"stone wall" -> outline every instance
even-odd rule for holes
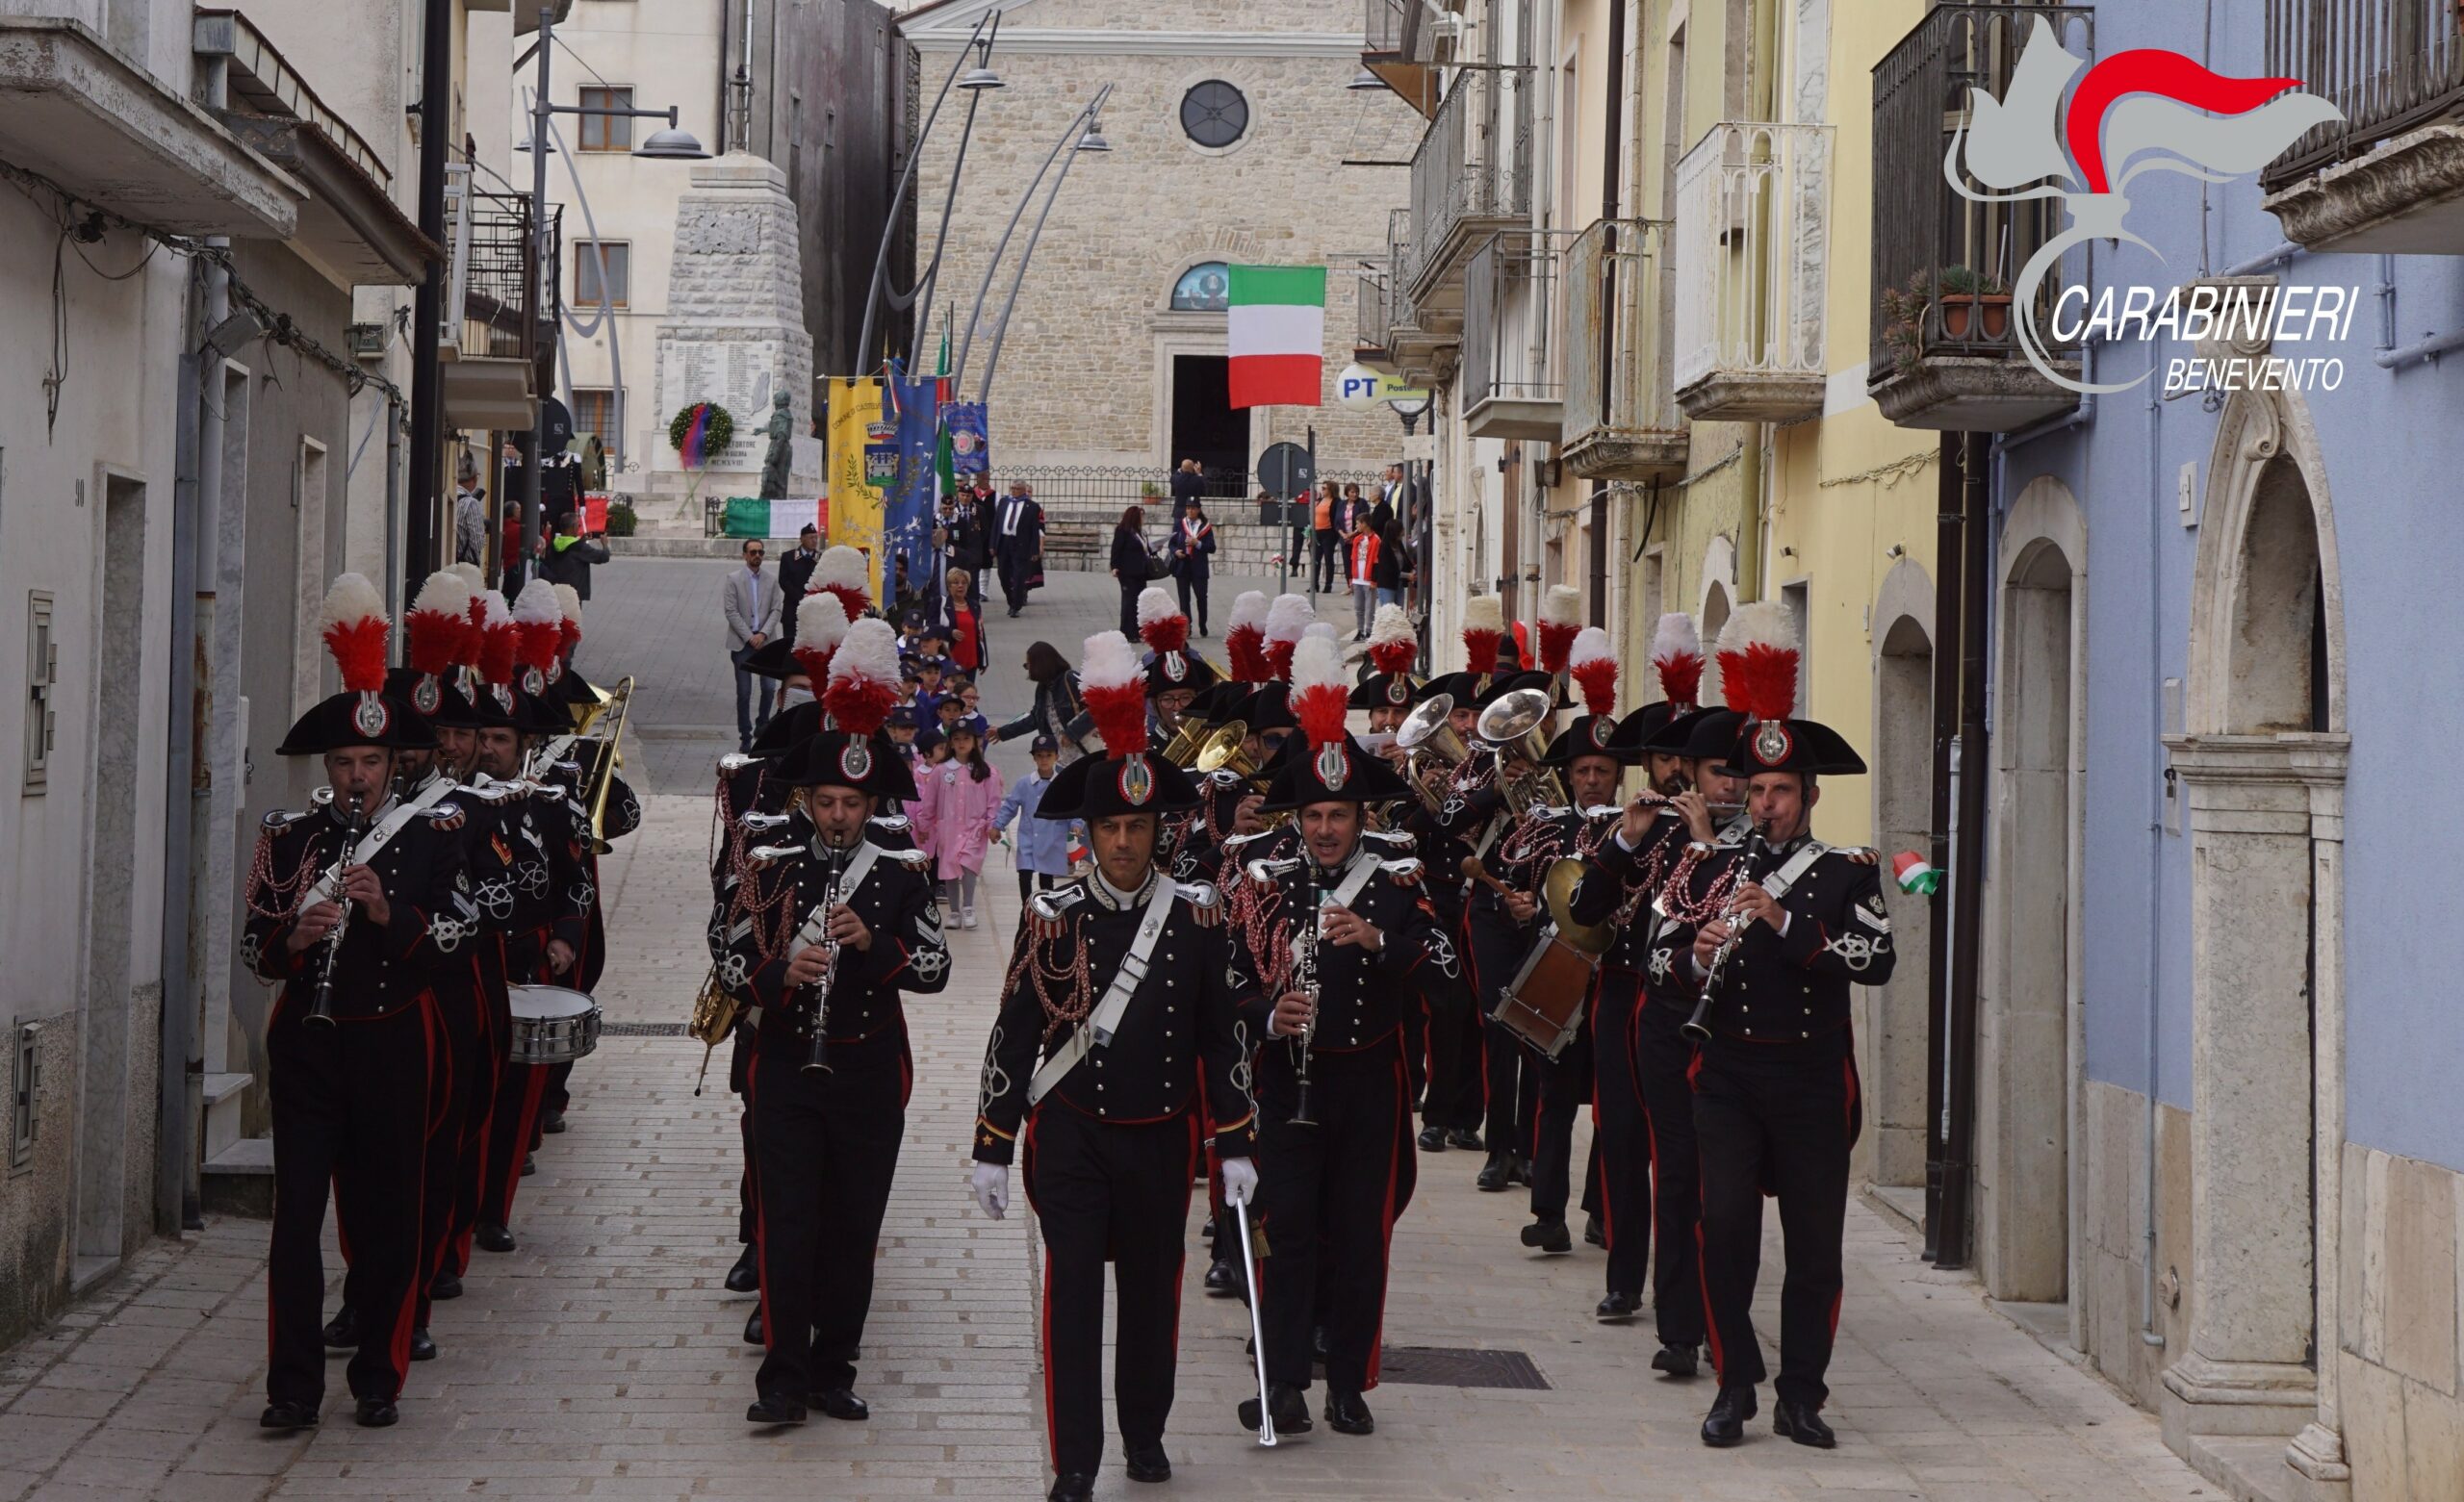
[[[2155,1346],[2143,1338],[2144,1267],[2146,1259],[2146,1096],[2119,1086],[2091,1080],[2084,1086],[2083,1112],[2088,1161],[2083,1204],[2073,1208],[2079,1245],[2077,1267],[2081,1286],[2071,1290],[2074,1331],[2080,1347],[2098,1370],[2137,1403],[2152,1412],[2162,1396],[2161,1373],[2187,1350],[2192,1311],[2190,1114],[2161,1104],[2156,1114],[2156,1330],[2165,1343]]]
[[[2430,1163],[2348,1143],[2343,1152],[2340,1325],[2336,1342],[2342,1413],[2353,1502],[2464,1496],[2464,1368],[2459,1368],[2459,1215],[2464,1200],[2456,1173]]]

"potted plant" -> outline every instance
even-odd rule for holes
[[[1966,341],[1979,338],[1996,343],[2008,337],[2011,297],[2007,288],[1998,279],[1962,265],[1940,268],[1937,279],[1942,334],[1949,341]]]
[[[1930,276],[1922,270],[1912,275],[1906,288],[1885,287],[1881,293],[1881,310],[1885,320],[1883,342],[1889,351],[1895,370],[1904,372],[1913,367],[1922,354],[1922,318],[1931,297]]]

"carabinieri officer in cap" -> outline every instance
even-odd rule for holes
[[[1012,1156],[1024,1141],[1026,1189],[1037,1210],[1047,1260],[1042,1319],[1054,1500],[1091,1498],[1104,1445],[1101,1398],[1104,1263],[1112,1261],[1118,1299],[1114,1391],[1131,1480],[1161,1483],[1172,1474],[1162,1438],[1172,1403],[1188,1203],[1209,1141],[1221,1163],[1227,1199],[1245,1206],[1257,1182],[1247,1054],[1256,1039],[1240,1013],[1258,998],[1245,955],[1229,939],[1214,886],[1176,883],[1155,856],[1159,816],[1196,806],[1200,796],[1184,773],[1149,751],[1140,671],[1125,638],[1108,631],[1086,641],[1080,684],[1108,751],[1065,768],[1045,795],[1037,817],[1086,822],[1096,868],[1084,878],[1034,896],[1023,920],[984,1063],[972,1188],[979,1207],[995,1220],[1006,1214]]]

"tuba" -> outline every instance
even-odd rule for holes
[[[1211,738],[1204,723],[1192,715],[1184,714],[1178,723],[1171,739],[1162,750],[1161,756],[1174,766],[1185,770],[1189,769],[1201,750]]]
[[[1245,779],[1256,773],[1256,765],[1245,752],[1244,745],[1248,733],[1246,723],[1239,720],[1229,720],[1206,733],[1194,751],[1188,765],[1206,775],[1222,769]]]
[[[1450,722],[1454,705],[1450,695],[1440,692],[1414,708],[1395,733],[1396,744],[1406,751],[1404,776],[1423,802],[1433,812],[1442,805],[1443,798],[1428,785],[1431,772],[1451,772],[1469,758],[1470,749]]]
[[[1535,805],[1563,806],[1571,801],[1557,773],[1544,764],[1553,707],[1549,692],[1539,689],[1524,689],[1505,694],[1481,712],[1476,726],[1476,736],[1496,757],[1501,786],[1509,811],[1518,819]]]

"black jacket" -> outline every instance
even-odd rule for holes
[[[1004,496],[995,500],[993,510],[991,544],[995,556],[1013,564],[1041,554],[1044,524],[1043,514],[1040,504],[1029,497],[1024,502],[1014,535],[1003,536],[1001,518],[1011,504],[1010,497]]]
[[[1111,543],[1110,567],[1118,574],[1118,581],[1123,588],[1134,586],[1142,589],[1147,579],[1148,554],[1141,533],[1122,527],[1116,527]]]
[[[1384,941],[1378,952],[1319,941],[1313,957],[1320,1010],[1311,1049],[1322,1053],[1353,1053],[1375,1047],[1405,1029],[1418,1028],[1424,1007],[1455,1009],[1469,1000],[1462,966],[1451,938],[1443,930],[1418,879],[1419,861],[1385,861],[1355,897],[1350,908],[1381,932]],[[1262,873],[1265,890],[1251,896],[1289,937],[1294,923],[1303,923],[1309,879],[1304,853],[1300,865]],[[1264,1037],[1276,995],[1293,984],[1286,944],[1276,945],[1277,959],[1247,1018],[1253,1036]],[[1321,880],[1328,897],[1344,877],[1338,872]],[[1352,858],[1371,858],[1373,853],[1364,846]]]
[[[1170,478],[1170,494],[1172,500],[1171,516],[1175,521],[1183,514],[1191,500],[1202,498],[1204,480],[1202,475],[1175,470]]]
[[[554,537],[544,541],[544,554],[539,565],[539,576],[552,584],[561,583],[573,586],[578,598],[586,600],[591,598],[591,568],[608,562],[611,554],[603,543],[587,539],[578,539],[560,549]]]
[[[756,843],[730,911],[709,937],[724,985],[763,1011],[757,1042],[763,1048],[806,1047],[811,1034],[817,1004],[810,992],[785,984],[786,968],[798,949],[797,932],[823,897],[831,879],[810,823],[797,815],[774,844]],[[905,1033],[898,992],[939,993],[948,981],[949,962],[927,856],[884,850],[857,891],[839,896],[872,930],[867,949],[842,948],[829,994],[819,1003],[833,1042],[854,1043]]]
[[[790,550],[779,560],[777,578],[781,593],[783,617],[791,623],[817,567],[819,552],[798,548]]]
[[[1642,978],[1655,998],[1690,1008],[1693,992],[1683,990],[1686,977],[1673,968],[1670,939],[1660,931],[1664,927],[1654,907],[1658,891],[1688,847],[1683,821],[1670,812],[1657,817],[1639,847],[1630,853],[1623,848],[1613,832],[1601,842],[1585,863],[1584,873],[1568,903],[1575,921],[1589,926],[1618,920],[1614,938],[1602,958],[1602,968]],[[1690,945],[1691,929],[1685,929],[1685,942]]]
[[[1050,734],[1060,740],[1072,741],[1076,738],[1069,728],[1084,714],[1084,702],[1077,689],[1075,671],[1071,670],[1051,680],[1037,685],[1034,705],[1028,714],[995,728],[995,733],[1003,740],[1011,740],[1041,733]]]
[[[1896,962],[1877,855],[1872,850],[1818,847],[1822,852],[1778,901],[1788,921],[1784,935],[1758,922],[1751,925],[1728,960],[1707,1021],[1716,1037],[1750,1042],[1795,1042],[1838,1031],[1851,1023],[1850,985],[1881,985],[1888,980]],[[1670,947],[1672,979],[1689,1008],[1704,982],[1692,960],[1693,927],[1672,923],[1653,948]],[[1742,845],[1725,843],[1708,853],[1694,871],[1691,896],[1699,900],[1746,853]],[[1763,873],[1777,871],[1798,847],[1794,845],[1762,858]]]
[[[468,815],[450,795],[403,826],[371,862],[386,893],[389,920],[379,927],[355,904],[346,921],[334,964],[333,1016],[342,1021],[368,1021],[396,1013],[430,992],[437,973],[450,963],[466,962],[478,931],[460,831]],[[309,889],[351,837],[327,804],[301,814],[271,813],[264,821],[247,888],[242,955],[256,976],[285,985],[284,1003],[304,1012],[323,973],[328,939],[294,953],[287,945]],[[380,822],[395,806],[389,802],[374,818]]]

